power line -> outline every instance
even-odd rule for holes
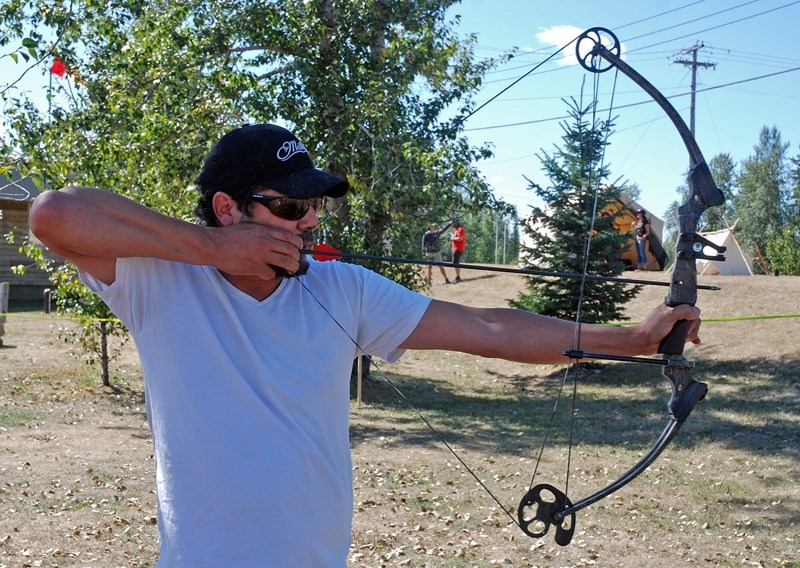
[[[615,26],[615,30],[623,29],[638,24],[664,16],[705,2],[707,0],[697,0],[684,5],[649,16],[617,26]],[[683,25],[721,13],[729,11],[744,5],[759,1],[757,0],[751,0],[738,6],[731,7],[697,19],[688,21],[677,25]],[[476,44],[478,48],[488,51],[499,52],[504,52],[509,50],[503,48]],[[538,53],[544,51],[541,49],[522,52],[514,57],[517,57]],[[677,26],[672,26],[667,28],[663,28],[632,39],[656,34]]]
[[[704,2],[706,0],[698,0],[688,4],[669,10],[650,16],[625,24],[616,27],[616,29],[621,29],[644,22],[650,20],[687,8]]]
[[[758,58],[751,56],[743,55],[733,52],[728,52],[721,55],[714,53],[715,57],[721,61],[729,61],[739,65],[746,65],[764,68],[776,68],[780,69],[789,66],[793,66],[800,65],[800,60],[784,58],[782,60],[778,58],[772,58],[765,56]]]
[[[629,37],[626,41],[630,42],[635,40],[683,26],[702,20],[725,13],[756,2],[760,0],[749,0],[747,2],[721,10],[687,21],[672,25],[665,28],[630,38]]]
[[[800,70],[800,66],[776,72],[709,87],[698,89],[694,92],[700,93],[741,84],[772,77]],[[464,129],[464,132],[471,132],[534,124],[562,120],[571,118],[567,115],[558,116],[526,121],[489,126]],[[647,100],[621,105],[614,106],[615,109],[627,108],[655,103],[654,100]],[[691,92],[687,92],[664,97],[670,99],[686,96],[691,94]],[[600,109],[596,112],[605,112],[612,109]]]
[[[688,34],[631,50],[625,53],[630,54],[685,38],[745,21],[798,4],[800,4],[800,0],[794,1],[766,10]],[[754,3],[759,0],[750,0],[740,4],[680,23],[626,39],[627,42],[646,37],[725,13]],[[616,27],[619,29],[659,17],[700,3],[704,0],[700,0],[682,6]],[[568,67],[561,66],[536,73],[536,75],[562,70]],[[518,66],[492,72],[498,73],[526,67]],[[502,78],[491,81],[486,81],[484,85],[500,82],[506,82]],[[538,53],[544,50],[536,50],[528,53]],[[542,65],[542,61],[536,65]]]
[[[672,42],[679,39],[683,39],[713,30],[749,20],[781,9],[795,5],[800,3],[800,0],[795,0],[795,1],[761,12],[754,14],[697,31],[674,38],[673,38],[629,51],[628,53],[661,45]],[[653,34],[644,34],[648,36]]]
[[[766,54],[742,51],[736,49],[715,47],[714,50],[725,52],[724,54],[736,56],[738,60],[749,58],[752,60],[756,61],[760,60],[768,62],[781,62],[788,65],[796,65],[800,64],[800,59],[780,56],[774,53]]]

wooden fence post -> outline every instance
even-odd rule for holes
[[[6,313],[8,312],[9,301],[10,285],[7,281],[0,283],[0,346],[4,345],[2,338],[5,332]]]
[[[363,355],[359,355],[357,359],[357,408],[361,408],[362,400],[362,388],[363,366]]]

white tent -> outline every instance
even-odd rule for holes
[[[753,275],[752,268],[753,259],[746,253],[741,248],[734,235],[733,230],[731,228],[718,231],[698,234],[717,245],[725,246],[727,250],[723,253],[726,261],[706,260],[697,260],[696,266],[699,275]]]

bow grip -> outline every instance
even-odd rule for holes
[[[677,258],[672,273],[669,293],[665,299],[665,304],[672,308],[682,305],[695,305],[697,297],[697,277],[690,235],[684,232],[679,236]],[[666,355],[682,355],[687,335],[691,324],[690,320],[681,320],[676,322],[669,334],[663,338],[659,344],[658,353]]]
[[[665,336],[659,344],[658,353],[666,355],[682,355],[691,322],[688,320],[682,320],[677,322],[667,336]]]

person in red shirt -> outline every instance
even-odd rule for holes
[[[453,264],[456,265],[455,268],[456,277],[454,281],[456,283],[461,281],[459,264],[466,247],[466,230],[457,219],[453,219],[452,224],[455,230],[451,236],[451,247],[453,255]]]

